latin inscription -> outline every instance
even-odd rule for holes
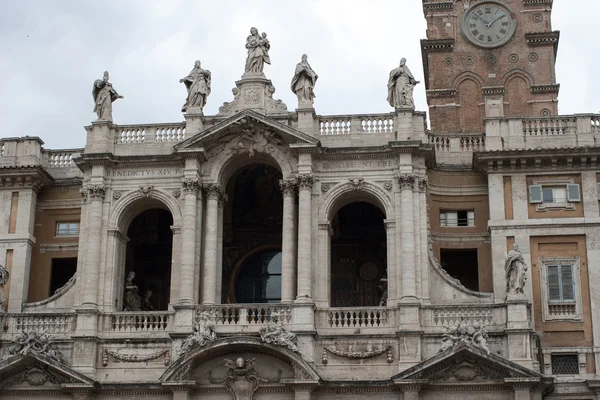
[[[368,160],[356,161],[353,160],[349,161],[326,161],[322,162],[321,169],[324,170],[334,170],[357,169],[379,169],[392,168],[396,166],[396,163],[392,160]]]
[[[112,170],[112,177],[124,177],[126,178],[133,177],[139,178],[146,177],[177,176],[182,175],[182,168],[161,168],[157,169],[130,169]]]

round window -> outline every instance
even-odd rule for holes
[[[237,303],[278,303],[281,299],[281,273],[282,253],[279,251],[266,251],[254,255],[241,267],[237,277],[235,293]]]

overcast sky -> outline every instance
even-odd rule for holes
[[[288,88],[295,66],[303,53],[307,53],[310,64],[319,75],[315,105],[318,115],[391,112],[386,100],[387,73],[405,56],[415,77],[423,82],[420,41],[426,34],[421,0],[274,0],[270,1],[198,0],[0,0],[0,115],[2,126],[0,137],[39,136],[44,140],[46,148],[76,148],[85,145],[85,126],[93,120],[92,83],[108,70],[115,89],[126,98],[114,103],[114,123],[123,124],[182,121],[181,107],[186,97],[185,87],[177,81],[187,75],[197,58],[212,72],[212,93],[204,110],[207,115],[217,114],[219,105],[232,99],[231,90],[243,72],[246,53],[244,46],[251,25],[267,33],[270,40],[272,65],[264,68],[277,90],[274,97],[282,99],[292,111],[296,106],[296,98]],[[598,113],[600,109],[600,49],[597,17],[600,13],[600,0],[560,0],[554,2],[553,29],[561,31],[556,80],[561,84],[559,110],[561,114]],[[423,83],[415,89],[416,109],[426,111],[425,89]]]

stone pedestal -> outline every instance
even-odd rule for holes
[[[316,114],[315,110],[312,106],[312,103],[300,103],[296,111],[298,116],[298,125],[297,129],[302,132],[308,134],[315,137],[318,133],[318,128],[315,132],[316,125],[315,127]]]
[[[109,121],[96,121],[91,124],[91,126],[86,127],[87,135],[86,145],[84,150],[86,154],[95,153],[114,153],[116,137],[116,133],[114,129],[114,125]]]
[[[190,108],[184,115],[186,122],[186,137],[191,137],[201,132],[204,128],[204,116],[202,108]]]
[[[224,103],[219,109],[219,116],[225,116],[232,115],[242,110],[251,109],[262,114],[268,114],[287,113],[287,106],[280,100],[273,99],[273,94],[275,93],[275,89],[270,80],[265,77],[264,73],[250,73],[248,72],[243,75],[241,80],[236,81],[236,88],[233,89],[234,101]]]
[[[523,296],[519,296],[519,298],[507,299],[507,328],[506,330],[508,342],[508,359],[530,369],[533,369],[533,363],[531,349],[531,328],[528,319],[528,302]]]
[[[421,337],[423,333],[422,331],[416,331],[402,330],[397,332],[399,348],[398,355],[398,361],[399,371],[403,371],[414,366],[422,361],[421,352]],[[399,318],[403,318],[401,314]]]
[[[414,140],[414,133],[415,135],[413,124],[413,115],[414,107],[407,106],[394,109],[396,110],[395,124],[397,135],[396,139],[399,141],[410,140]]]

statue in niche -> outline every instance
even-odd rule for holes
[[[10,277],[10,273],[8,271],[4,266],[0,264],[0,311],[6,311],[5,308],[5,304],[7,301],[7,299],[4,293],[4,289],[7,284]]]
[[[266,343],[272,344],[285,347],[295,352],[299,353],[299,349],[297,346],[297,339],[296,335],[285,330],[278,311],[273,311],[268,322],[266,327],[260,328],[259,333],[262,341]]]
[[[525,276],[528,269],[527,265],[524,260],[523,256],[517,244],[513,244],[513,249],[508,252],[505,263],[506,285],[506,290],[507,296],[514,295],[519,295],[524,293],[524,288],[527,277]]]
[[[299,103],[308,102],[313,103],[315,96],[313,89],[315,87],[318,76],[307,61],[307,55],[303,53],[300,63],[297,64],[294,76],[291,83],[291,90],[297,95]]]
[[[142,298],[139,294],[139,289],[135,282],[135,275],[136,275],[134,271],[130,271],[127,276],[125,285],[124,302],[123,311],[141,311]]]
[[[150,299],[152,295],[152,290],[146,290],[141,298],[141,311],[154,311],[154,308],[151,303]]]
[[[94,110],[98,115],[97,121],[112,121],[112,102],[118,99],[122,99],[124,96],[120,96],[109,81],[109,73],[105,71],[102,79],[99,79],[94,82],[92,94],[95,103]]]
[[[413,91],[415,86],[420,82],[416,80],[406,64],[406,59],[402,58],[399,66],[390,72],[388,83],[388,95],[387,100],[391,106],[395,108],[408,107],[414,107]]]
[[[245,73],[262,73],[264,68],[264,64],[271,64],[269,53],[270,47],[270,42],[267,38],[266,32],[259,35],[258,28],[252,27],[250,31],[251,34],[247,38],[245,47],[248,51],[247,59],[245,65]]]
[[[181,346],[180,354],[183,355],[190,351],[193,348],[198,346],[202,347],[216,339],[215,325],[211,320],[208,311],[203,311],[200,315],[199,320],[193,324],[194,332],[184,340]]]
[[[196,60],[194,67],[187,76],[179,80],[180,83],[184,83],[188,92],[186,102],[182,107],[181,111],[184,112],[191,108],[197,108],[202,109],[206,105],[207,99],[211,92],[211,72],[208,70],[202,69],[200,60]]]

